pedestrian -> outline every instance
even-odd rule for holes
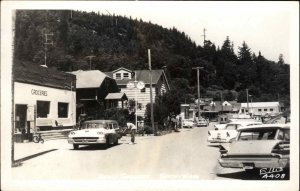
[[[128,144],[134,144],[135,142],[135,136],[137,128],[133,123],[128,122],[127,124],[127,128],[131,130],[131,143]]]

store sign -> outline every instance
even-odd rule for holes
[[[47,91],[39,90],[32,89],[31,92],[32,95],[36,95],[47,96]]]

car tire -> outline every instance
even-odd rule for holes
[[[79,148],[79,145],[75,144],[73,144],[73,149],[76,150]]]
[[[106,143],[106,147],[109,148],[110,146],[110,140],[107,136]]]
[[[118,139],[116,139],[116,142],[115,140],[114,145],[118,145]]]

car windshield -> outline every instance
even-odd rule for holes
[[[93,129],[100,128],[104,128],[104,125],[101,123],[86,123],[83,125],[83,129]]]
[[[267,128],[269,129],[254,129],[241,131],[239,136],[238,140],[244,141],[249,140],[274,140],[276,135],[277,129],[271,128]]]

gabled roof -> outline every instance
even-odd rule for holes
[[[146,84],[150,84],[150,71],[148,70],[136,70],[134,71],[136,76],[137,81],[142,81]],[[166,80],[167,85],[169,89],[169,85],[167,79],[163,70],[162,69],[160,70],[152,70],[152,84],[157,84],[162,76],[166,79]],[[120,85],[127,85],[128,82],[134,80],[134,78],[132,79],[128,79],[116,80],[117,84]],[[112,72],[106,72],[104,73],[112,78],[113,77],[113,73],[122,69],[130,71],[130,70],[124,68],[120,68]]]
[[[119,68],[111,72],[111,73],[115,73],[121,70],[124,70],[128,72],[132,72],[132,70],[127,69],[123,67]]]
[[[104,98],[107,100],[128,100],[128,99],[125,93],[110,93]]]
[[[79,70],[77,71],[69,72],[72,74],[76,75],[77,80],[77,84],[76,88],[99,88],[103,82],[106,78],[111,78],[102,72],[98,70],[91,70],[87,71]]]

